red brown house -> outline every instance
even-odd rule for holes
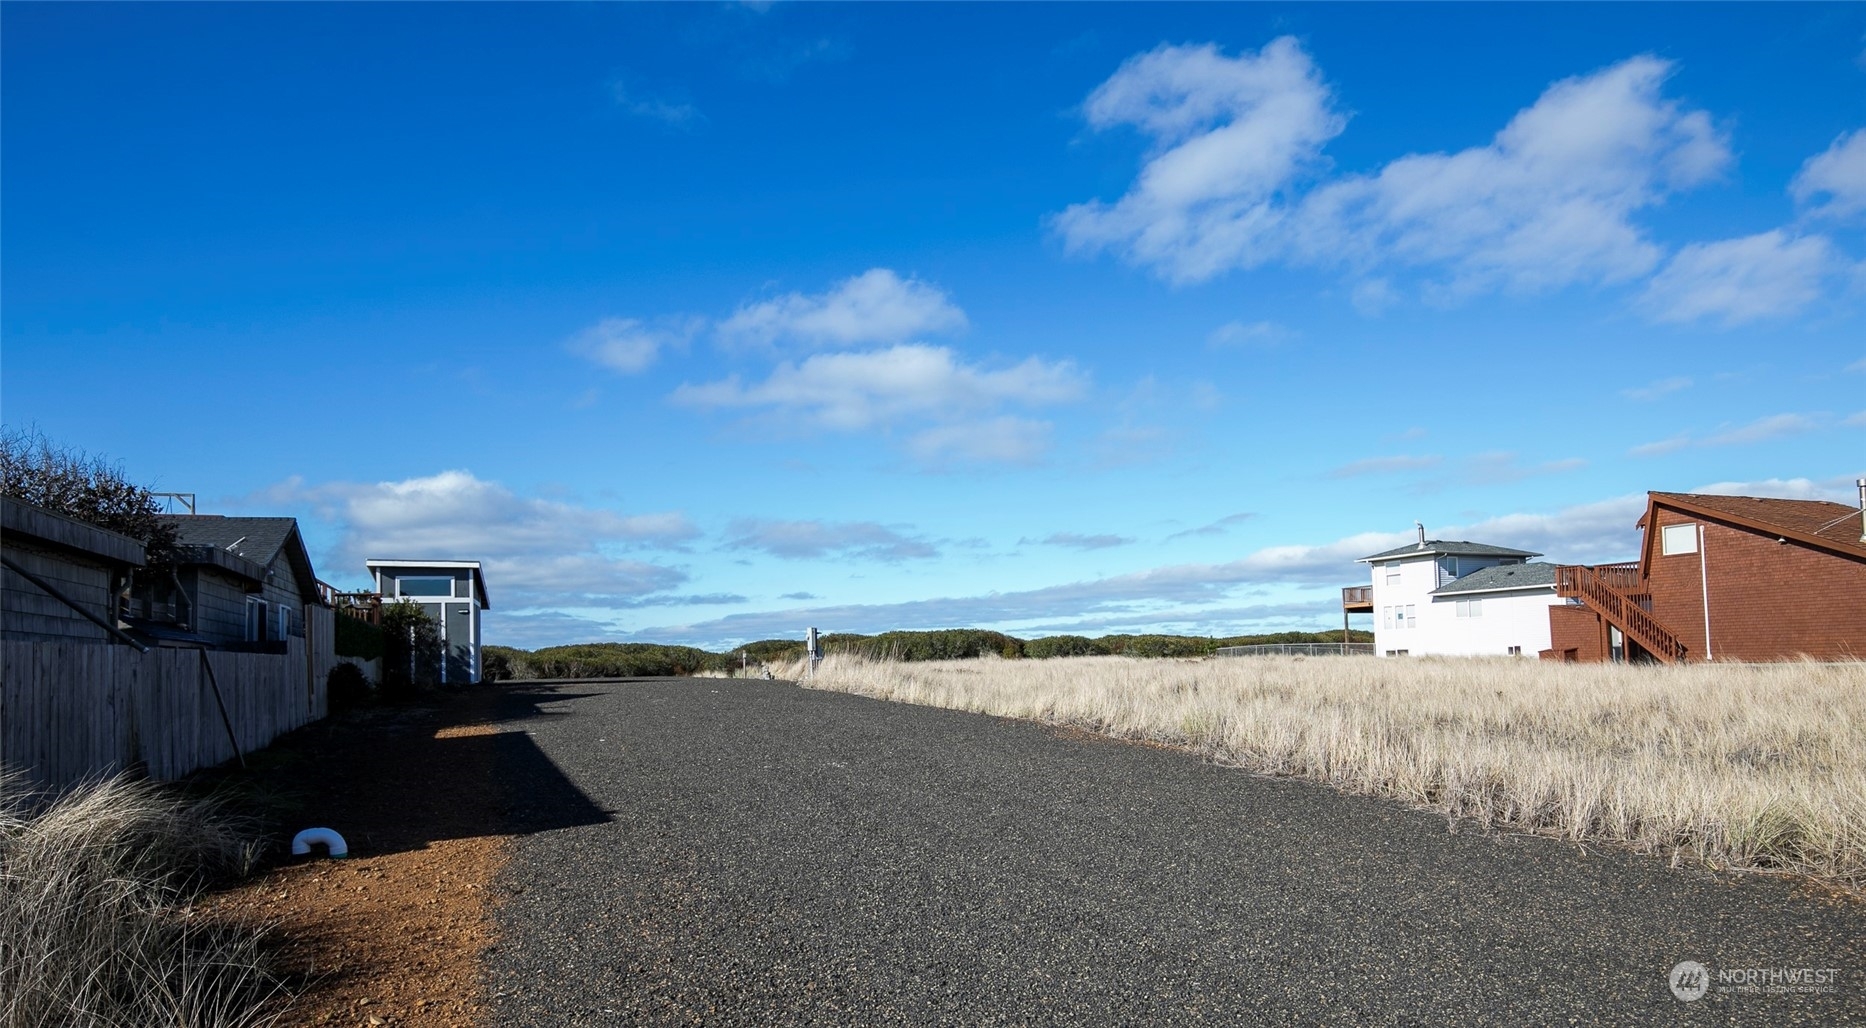
[[[1540,652],[1544,659],[1590,662],[1655,659],[1666,663],[1703,660],[1866,659],[1866,512],[1842,504],[1822,501],[1653,492],[1638,527],[1643,531],[1638,561],[1598,566],[1560,566],[1556,572],[1556,592],[1570,603],[1550,607],[1551,648]]]

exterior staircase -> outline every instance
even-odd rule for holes
[[[1650,596],[1640,594],[1636,563],[1594,566],[1576,565],[1558,566],[1556,570],[1556,592],[1558,596],[1576,598],[1622,632],[1626,639],[1640,646],[1662,662],[1667,664],[1683,662],[1687,657],[1685,645],[1649,610]]]

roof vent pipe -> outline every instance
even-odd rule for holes
[[[1862,528],[1861,541],[1866,543],[1866,478],[1862,478],[1857,481],[1860,494],[1862,522]]]
[[[1415,526],[1418,535],[1417,548],[1422,550],[1426,548],[1426,536],[1425,529],[1422,522],[1415,521]],[[1863,496],[1866,496],[1866,483],[1863,483]]]

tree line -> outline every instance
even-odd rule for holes
[[[990,654],[1007,659],[1043,659],[1072,656],[1119,655],[1141,658],[1196,658],[1210,655],[1220,647],[1280,643],[1340,643],[1341,632],[1288,632],[1226,637],[1202,637],[1153,634],[1089,637],[1062,635],[1025,639],[998,632],[974,629],[946,629],[927,631],[894,631],[872,635],[833,633],[820,636],[826,654],[853,654],[875,659],[909,661],[968,659]],[[482,647],[482,679],[489,681],[542,678],[590,678],[689,675],[707,671],[721,672],[764,663],[789,663],[805,657],[802,640],[767,639],[719,652],[690,647],[643,643],[593,643],[548,647],[533,651],[503,646]],[[1350,631],[1350,642],[1372,642],[1372,632]]]

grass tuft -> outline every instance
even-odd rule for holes
[[[161,1025],[179,1028],[238,1028],[270,1024],[277,1016],[259,1014],[262,1005],[281,990],[280,982],[267,971],[259,931],[207,918],[190,905],[210,883],[249,872],[259,851],[240,823],[208,802],[123,777],[82,784],[43,804],[18,778],[0,776],[0,1026],[7,1028],[125,1028]]]

